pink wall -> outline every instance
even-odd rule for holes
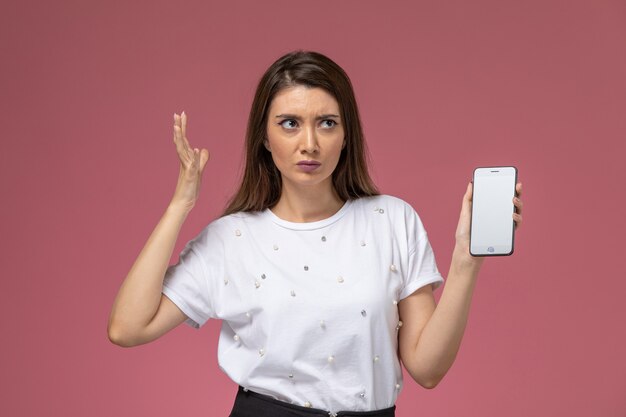
[[[204,179],[201,201],[185,224],[176,252],[220,211],[236,183],[246,118],[255,84],[265,68],[281,54],[300,47],[326,53],[346,69],[355,85],[373,161],[373,176],[383,192],[409,200],[424,219],[442,274],[447,275],[462,195],[475,165],[516,164],[525,188],[524,224],[518,233],[513,257],[487,260],[480,275],[463,344],[453,368],[435,390],[425,390],[409,380],[398,403],[398,416],[626,416],[624,223],[624,163],[626,124],[626,3],[622,1],[462,1],[368,2],[361,0],[314,1],[204,2],[11,2],[2,6],[1,139],[2,333],[0,414],[4,416],[227,416],[236,387],[220,371],[216,363],[217,321],[197,332],[183,325],[152,344],[126,350],[109,343],[106,333],[108,315],[119,286],[173,193],[179,168],[171,137],[172,113],[187,111],[190,141],[213,152]]]

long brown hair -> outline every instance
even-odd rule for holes
[[[247,126],[245,147],[246,151],[246,160],[241,184],[238,190],[229,201],[222,216],[242,211],[259,211],[275,205],[280,198],[282,187],[281,175],[264,143],[266,136],[267,113],[274,96],[284,88],[299,85],[322,88],[331,94],[338,102],[344,127],[346,145],[343,149],[336,167],[332,175],[333,184],[341,200],[348,200],[380,194],[369,175],[367,165],[367,151],[357,105],[350,80],[344,70],[329,58],[319,53],[299,50],[286,54],[273,63],[260,79],[252,104]]]

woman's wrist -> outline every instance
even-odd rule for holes
[[[169,204],[166,210],[169,213],[185,217],[190,213],[193,207],[193,205],[188,204],[179,202],[174,200],[172,200]]]
[[[469,247],[466,245],[462,245],[457,243],[454,249],[452,259],[452,267],[461,270],[469,270],[473,272],[478,273],[484,261],[484,257],[478,257],[472,256],[469,252]]]

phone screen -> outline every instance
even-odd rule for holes
[[[470,254],[474,256],[486,256],[509,255],[513,254],[514,225],[512,214],[514,210],[514,205],[512,200],[515,195],[515,188],[517,177],[517,168],[511,167],[486,167],[476,168],[474,172],[470,240]]]

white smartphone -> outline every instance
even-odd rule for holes
[[[514,223],[512,215],[516,210],[512,200],[516,193],[515,188],[517,181],[517,168],[513,166],[505,166],[503,167],[479,167],[474,170],[473,177],[473,185],[472,208],[470,232],[470,255],[475,256],[507,256],[512,254],[514,250]]]

